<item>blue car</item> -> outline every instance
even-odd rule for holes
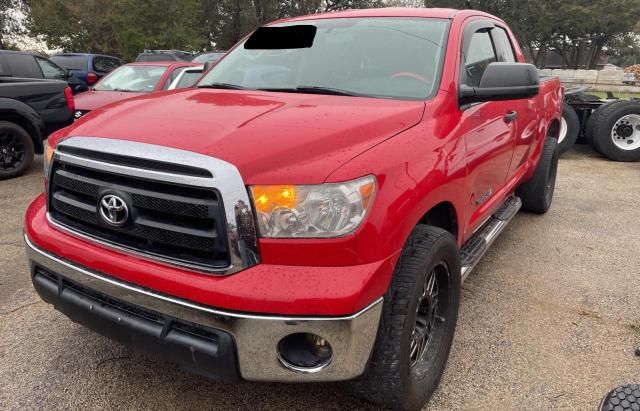
[[[116,57],[104,55],[81,53],[59,53],[49,57],[52,61],[63,68],[68,70],[77,78],[85,82],[90,86],[94,84],[101,78],[116,68],[122,65],[123,61]]]

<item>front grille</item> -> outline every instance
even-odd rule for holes
[[[226,233],[226,226],[221,196],[218,191],[208,188],[193,187],[117,174],[55,160],[52,167],[49,191],[49,214],[54,221],[74,231],[108,243],[192,268],[207,270],[219,270],[227,267],[231,264]],[[108,224],[100,214],[100,201],[105,194],[115,194],[126,203],[129,213],[126,223],[119,227]],[[125,163],[129,158],[123,157]]]

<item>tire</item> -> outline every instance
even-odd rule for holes
[[[457,322],[461,287],[461,266],[458,248],[454,238],[449,232],[431,226],[419,225],[413,231],[404,248],[395,270],[391,284],[385,298],[377,337],[370,360],[363,376],[351,383],[351,390],[358,397],[378,405],[401,410],[418,410],[428,402],[438,385],[447,362]],[[432,324],[431,338],[421,356],[411,351],[414,332],[419,329],[418,319],[422,325]],[[430,298],[423,298],[423,291],[427,289],[427,281],[434,277],[438,293],[436,321],[429,322],[425,313],[431,312],[425,305],[429,306]]]
[[[619,100],[614,101],[609,101],[605,103],[593,111],[586,124],[584,133],[585,139],[589,145],[593,147],[596,151],[600,152],[598,148],[594,144],[594,132],[595,124],[598,118],[603,111],[612,105],[617,104],[623,101]]]
[[[561,155],[567,151],[576,143],[580,130],[580,122],[577,114],[573,108],[568,104],[565,103],[563,108],[562,121],[558,136],[558,145],[559,155]]]
[[[517,195],[521,198],[523,205],[523,210],[539,214],[543,214],[547,212],[551,205],[553,198],[557,173],[558,163],[557,139],[552,137],[547,137],[543,149],[541,156],[533,177],[528,181],[520,186],[517,191]]]
[[[593,144],[595,148],[605,156],[614,161],[627,162],[640,161],[640,102],[632,101],[621,101],[616,104],[612,104],[603,109],[594,121],[593,128]]]
[[[597,411],[635,411],[640,410],[640,384],[629,384],[618,387],[607,394],[603,399]]]
[[[4,121],[0,121],[0,180],[12,178],[22,175],[31,164],[34,157],[34,144],[30,135],[21,127],[14,123]]]

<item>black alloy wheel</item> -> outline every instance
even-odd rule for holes
[[[4,121],[0,121],[0,180],[16,177],[24,173],[33,160],[34,154],[34,146],[33,141],[28,133],[22,128],[16,124]]]

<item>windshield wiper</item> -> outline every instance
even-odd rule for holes
[[[259,89],[263,91],[278,92],[302,93],[317,94],[335,95],[342,96],[369,97],[369,96],[341,89],[325,87],[317,86],[308,86],[302,85],[292,88],[265,88]]]
[[[214,83],[202,85],[198,85],[197,88],[203,88],[222,89],[241,90],[245,90],[248,88],[241,86],[237,85],[228,83],[222,83],[214,82]]]

